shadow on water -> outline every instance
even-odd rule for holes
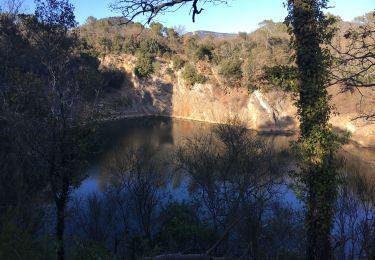
[[[105,123],[97,133],[101,141],[100,152],[92,157],[87,173],[88,177],[74,193],[70,205],[72,213],[69,223],[70,234],[104,247],[113,255],[131,258],[178,252],[190,253],[205,252],[214,245],[213,254],[219,256],[231,255],[238,256],[245,255],[260,259],[273,259],[277,257],[295,258],[303,257],[304,248],[303,205],[289,185],[292,181],[287,174],[295,165],[288,149],[290,141],[296,138],[292,135],[260,135],[250,131],[198,122],[159,117],[148,117]],[[345,167],[341,170],[336,213],[333,234],[335,254],[343,259],[352,256],[356,257],[370,255],[373,241],[371,227],[374,216],[374,154],[367,150],[347,146],[340,154],[345,158]],[[366,155],[364,161],[357,157],[359,153]]]

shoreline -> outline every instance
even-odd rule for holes
[[[151,117],[156,117],[154,118],[160,117],[174,119],[199,122],[211,124],[226,124],[222,122],[207,121],[199,119],[195,119],[190,117],[176,116],[161,114],[153,114],[141,113],[137,114],[131,114],[114,117],[109,117],[101,118],[98,122],[113,122],[121,120],[140,118]],[[259,134],[264,135],[277,135],[290,136],[297,135],[299,131],[297,130],[266,130],[268,129],[263,130],[246,128],[250,130],[255,131]],[[349,139],[348,143],[343,145],[342,147],[353,145],[354,147],[367,149],[375,152],[375,144],[371,146],[372,145],[363,145],[356,141]]]

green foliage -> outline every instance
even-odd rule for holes
[[[75,242],[72,254],[72,259],[79,260],[106,260],[117,259],[102,245],[101,245],[94,243],[76,240],[75,241]]]
[[[196,61],[198,60],[202,60],[209,59],[207,60],[211,61],[213,57],[212,48],[208,46],[199,46],[196,50],[194,54],[194,57]]]
[[[343,21],[342,18],[338,15],[330,14],[332,13],[327,13],[326,15],[326,19],[332,20],[336,23],[342,22]]]
[[[248,38],[248,36],[246,32],[239,32],[238,35],[239,38],[243,40],[247,40]]]
[[[154,238],[161,253],[168,251],[175,252],[180,252],[187,249],[186,253],[204,252],[215,240],[215,232],[208,225],[203,223],[199,218],[196,208],[191,205],[185,204],[180,204],[175,202],[167,205],[167,207],[161,212],[162,224],[163,228],[161,228]]]
[[[181,57],[180,55],[174,55],[172,58],[172,65],[174,70],[177,71],[184,67],[185,62]]]
[[[361,16],[355,17],[353,20],[357,22],[364,23],[374,23],[375,21],[375,12],[369,12]]]
[[[121,53],[123,50],[123,43],[124,45],[125,38],[121,36],[116,36],[113,41],[112,43],[111,50],[116,53]]]
[[[99,38],[98,39],[98,44],[105,49],[106,52],[109,52],[111,50],[112,46],[112,41],[110,39],[102,37],[101,37]]]
[[[187,81],[188,84],[192,86],[195,84],[204,83],[208,80],[207,79],[204,75],[200,74],[194,66],[190,64],[187,64],[184,69],[182,73],[182,76],[185,81]]]
[[[299,88],[298,81],[298,72],[297,68],[293,67],[286,66],[280,65],[282,66],[266,67],[264,69],[265,74],[264,76],[265,80],[277,88],[282,90],[288,92],[298,93]]]
[[[177,39],[179,36],[177,32],[176,33],[175,29],[171,28],[167,28],[166,31],[167,37],[170,39]]]
[[[330,238],[336,193],[338,163],[336,157],[336,153],[340,145],[328,122],[331,114],[330,97],[327,92],[326,86],[328,81],[328,75],[331,59],[329,51],[322,48],[323,44],[330,43],[335,31],[333,24],[335,20],[324,15],[322,10],[328,8],[328,0],[322,0],[312,1],[308,0],[288,2],[289,15],[286,20],[293,38],[293,46],[296,52],[296,63],[298,67],[299,98],[295,100],[300,121],[300,138],[297,144],[299,165],[301,169],[299,179],[305,188],[306,202],[307,255],[307,259],[332,259],[332,252]]]
[[[161,61],[156,61],[152,63],[153,67],[153,71],[155,74],[156,75],[160,76],[161,74],[162,66],[160,62]]]
[[[16,224],[9,220],[10,215],[6,220],[4,216],[0,216],[3,218],[1,222],[0,229],[0,259],[28,259],[32,260],[45,259],[52,259],[54,256],[53,244],[49,238],[50,245],[44,245],[47,241],[38,240],[33,238],[30,234],[25,231],[20,229]]]
[[[242,70],[242,64],[241,60],[237,59],[225,59],[221,61],[219,65],[219,69],[218,73],[227,84],[231,86],[240,86],[243,75]]]
[[[154,39],[147,39],[140,42],[139,51],[140,52],[143,54],[156,55],[160,54],[161,48],[160,44]]]
[[[134,37],[130,37],[125,39],[122,45],[122,51],[123,51],[128,54],[132,54],[134,55],[139,47],[139,44]]]
[[[153,22],[150,24],[150,28],[152,32],[155,36],[161,36],[163,35],[164,27],[161,23],[157,22]]]
[[[134,71],[136,76],[140,78],[142,78],[149,77],[154,71],[153,60],[152,56],[148,54],[143,54],[141,53],[137,55],[137,60],[136,62]]]

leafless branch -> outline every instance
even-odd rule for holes
[[[177,9],[186,4],[191,3],[191,9],[190,13],[192,16],[192,21],[195,22],[196,16],[204,10],[201,6],[207,3],[218,4],[227,4],[227,0],[117,0],[110,4],[110,8],[114,11],[120,12],[120,13],[129,20],[125,24],[132,22],[136,17],[141,16],[145,16],[148,24],[159,14],[165,13],[168,10],[174,7],[177,7]],[[200,6],[197,5],[200,4]]]

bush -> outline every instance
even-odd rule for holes
[[[298,82],[297,84],[298,73],[297,68],[288,66],[274,66],[272,67],[265,67],[264,70],[264,79],[270,84],[281,90],[289,92],[291,91],[296,92],[298,91]]]
[[[166,206],[161,213],[161,216],[163,220],[162,227],[163,227],[156,235],[157,247],[160,248],[160,252],[172,251],[175,252],[185,251],[187,253],[202,252],[215,242],[215,231],[199,219],[197,212],[197,208],[191,205],[182,203],[172,202]]]
[[[172,62],[173,70],[177,71],[181,69],[184,66],[185,62],[179,55],[174,55],[172,59]]]
[[[186,65],[184,70],[182,74],[183,79],[188,82],[188,84],[192,86],[197,83],[204,83],[208,80],[207,79],[204,75],[200,74],[194,66],[190,64]]]
[[[160,76],[161,74],[162,66],[160,62],[159,61],[155,61],[153,64],[153,71],[156,75]]]
[[[139,47],[139,51],[143,54],[148,54],[154,56],[161,56],[166,52],[168,52],[168,48],[167,47],[156,40],[154,39],[145,39],[141,41]]]
[[[153,59],[151,55],[147,54],[139,54],[135,65],[135,69],[134,71],[136,76],[140,78],[148,77],[154,72]]]
[[[122,52],[123,50],[123,43],[125,39],[125,38],[120,36],[116,36],[113,41],[112,44],[111,48],[111,52],[117,53],[117,54]]]
[[[139,48],[139,44],[137,42],[134,38],[135,37],[130,37],[125,39],[122,45],[122,49],[125,53],[130,54],[135,54],[136,50]]]
[[[93,242],[76,240],[73,242],[75,242],[72,253],[73,259],[87,260],[114,259],[114,256],[102,245],[98,243],[97,244]]]
[[[197,50],[195,52],[194,56],[195,60],[203,60],[207,58],[210,62],[211,61],[213,57],[212,48],[207,46],[199,46]]]
[[[242,68],[242,64],[241,60],[237,59],[225,59],[220,62],[219,67],[219,75],[223,78],[226,83],[231,85],[233,86],[237,86],[241,84],[241,82],[243,75]]]

